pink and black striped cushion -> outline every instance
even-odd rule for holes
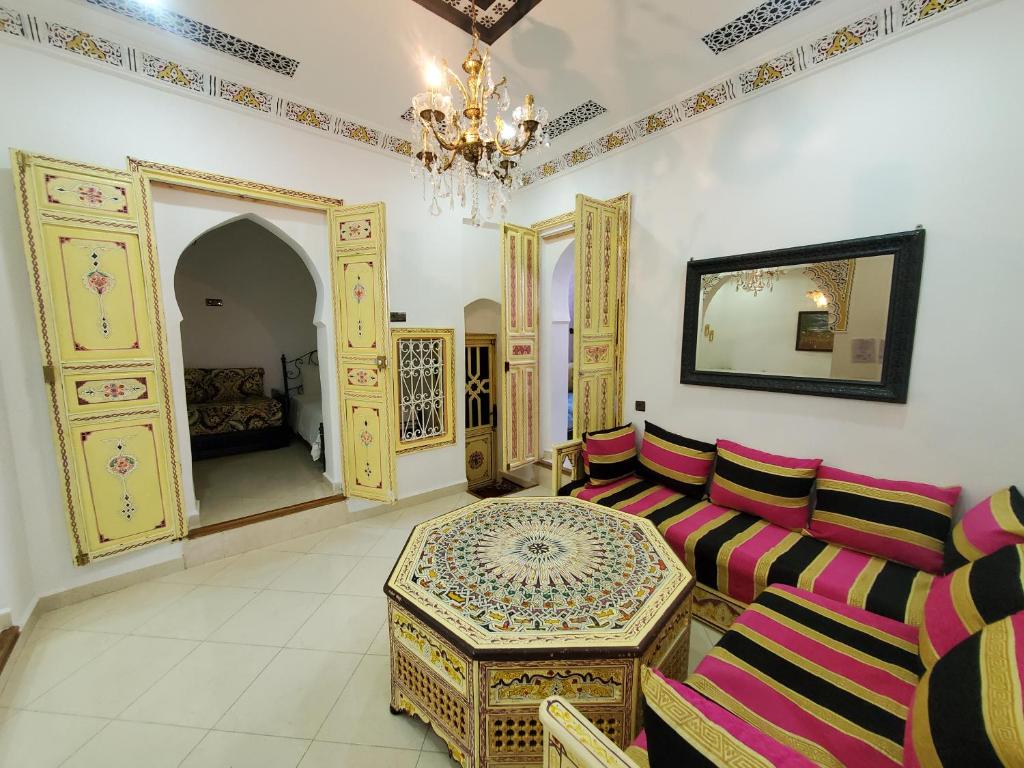
[[[978,560],[960,567],[953,572],[934,581],[926,600],[920,638],[920,654],[926,667],[930,667],[958,644],[985,626],[1024,609],[1024,544],[1005,547]]]
[[[645,422],[645,429],[638,460],[638,474],[688,496],[699,498],[703,496],[715,457],[715,445],[680,436],[649,422]]]
[[[906,727],[904,765],[908,768],[1001,768],[1005,766],[1024,766],[1024,617],[1024,611],[988,625],[959,644],[943,657],[925,674],[917,688]]]
[[[752,514],[791,530],[801,530],[808,522],[811,492],[817,470],[821,463],[821,459],[796,459],[759,451],[728,440],[718,440],[716,464],[710,492],[710,500],[717,505]]]
[[[629,476],[635,471],[637,454],[634,428],[631,424],[609,429],[587,433],[585,437],[589,469],[590,485],[601,486]]]
[[[681,683],[667,678],[657,670],[643,669],[642,684],[645,702],[645,733],[644,744],[651,768],[708,768],[725,765],[774,766],[790,768],[812,768],[815,764],[796,751],[782,744]]]
[[[902,764],[905,722],[922,669],[917,653],[918,629],[796,588],[774,586],[767,589],[738,619],[686,680],[686,684],[731,713],[819,765],[899,768]]]
[[[941,572],[944,547],[949,535],[953,508],[960,494],[960,487],[939,487],[923,483],[888,480],[853,473],[823,465],[817,472],[817,497],[809,528],[811,536],[846,547],[899,562],[934,573]]]
[[[977,560],[1007,545],[1024,543],[1024,497],[1016,487],[1011,486],[994,494],[968,511],[954,527],[947,543],[945,555],[945,571],[949,572],[969,562]]]

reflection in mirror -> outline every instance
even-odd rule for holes
[[[696,370],[701,372],[736,373],[869,382],[881,382],[895,255],[890,253],[830,261],[706,274],[700,277],[700,332],[697,339]]]

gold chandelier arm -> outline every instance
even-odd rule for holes
[[[447,141],[440,135],[434,122],[432,119],[430,121],[424,120],[421,116],[421,122],[425,127],[429,127],[435,139],[442,148],[448,151],[453,151],[458,149],[458,143],[451,143]]]
[[[525,139],[521,144],[506,148],[502,146],[499,140],[495,140],[494,144],[500,154],[507,157],[513,157],[521,154],[529,144],[535,134],[536,128],[527,128],[527,134]],[[500,136],[500,127],[499,134]]]
[[[446,172],[452,168],[455,159],[458,155],[457,151],[453,150],[452,153],[444,165],[440,170],[441,174],[442,173]]]
[[[449,84],[453,84],[457,86],[461,94],[464,105],[469,103],[470,99],[467,89],[458,76],[445,64],[443,69],[446,73]]]
[[[507,77],[503,76],[494,86],[487,91],[484,98],[498,98],[498,90],[502,87],[507,85]]]

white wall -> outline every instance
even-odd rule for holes
[[[181,255],[174,278],[175,295],[183,318],[181,328],[184,363],[186,367],[264,367],[264,394],[273,390],[285,391],[280,359],[284,353],[289,360],[317,348],[314,314],[317,287],[300,256],[284,241],[251,219],[241,219],[209,232],[194,243]],[[206,298],[218,298],[224,303],[220,306],[207,306]],[[327,230],[325,219],[320,228]]]
[[[453,327],[461,337],[464,304],[497,274],[498,233],[465,227],[457,215],[430,216],[406,164],[310,131],[276,124],[227,106],[219,107],[31,48],[4,44],[0,46],[0,72],[18,72],[18,87],[6,89],[0,117],[0,145],[122,169],[127,155],[334,196],[353,203],[382,200],[387,204],[391,309],[408,312],[409,326]],[[78,568],[73,566],[58,482],[28,280],[6,153],[0,160],[0,323],[4,331],[0,381],[13,452],[1,479],[6,488],[12,488],[26,531],[26,553],[34,572],[33,594],[46,595],[179,556],[181,546],[170,543]],[[398,458],[399,495],[403,497],[465,481],[461,414],[457,444]],[[462,354],[457,356],[456,381],[463,381]]]
[[[696,438],[728,437],[794,456],[819,456],[842,467],[889,477],[965,485],[964,503],[973,503],[1006,484],[1024,481],[1020,426],[1024,397],[1024,361],[1017,346],[1023,327],[1019,292],[1024,279],[1020,226],[1020,180],[1024,175],[1020,138],[1024,106],[1017,96],[1024,53],[1017,36],[1024,23],[1024,3],[1002,1],[849,60],[587,166],[527,189],[514,200],[511,220],[528,223],[570,209],[576,192],[606,199],[628,190],[633,196],[626,374],[626,419],[648,419]],[[920,223],[928,230],[908,405],[901,405],[680,385],[679,379],[685,261],[907,230]],[[647,400],[647,414],[634,414],[629,407],[637,399]]]

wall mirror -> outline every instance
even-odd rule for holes
[[[924,229],[909,232],[774,251],[689,262],[687,269],[681,381],[686,384],[741,388],[906,403],[923,257]]]

